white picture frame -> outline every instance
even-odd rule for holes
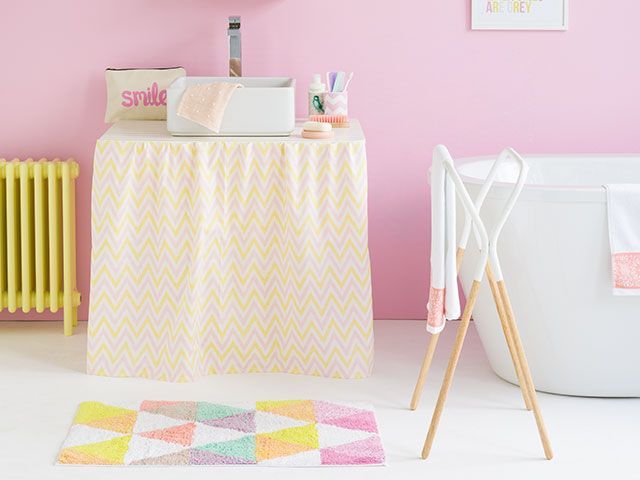
[[[471,0],[471,30],[568,30],[569,0]]]

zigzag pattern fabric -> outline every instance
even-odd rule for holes
[[[302,141],[268,141],[248,142],[224,140],[205,142],[137,141],[100,139],[95,150],[92,202],[92,265],[87,367],[89,374],[144,377],[172,381],[189,381],[207,373],[282,372],[344,378],[368,377],[372,369],[373,341],[370,270],[367,233],[367,182],[365,141],[325,143]]]
[[[196,465],[253,465],[282,467],[368,465],[384,465],[385,457],[374,412],[371,406],[311,400],[291,400],[263,401],[233,405],[205,402],[181,401],[147,401],[116,405],[93,401],[81,403],[57,459],[58,465],[171,465],[175,466]]]
[[[347,93],[343,92],[325,93],[324,100],[324,108],[325,114],[330,115],[348,115],[348,97]]]

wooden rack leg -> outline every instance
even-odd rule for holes
[[[430,452],[449,389],[452,383],[454,373],[458,362],[469,325],[473,309],[476,302],[480,286],[480,282],[474,280],[472,284],[471,288],[458,330],[454,346],[449,361],[444,379],[440,391],[437,402],[431,421],[428,433],[422,451],[422,458],[426,459]]]
[[[536,391],[532,379],[530,371],[516,323],[509,297],[504,281],[499,281],[497,284],[505,309],[508,324],[511,331],[515,349],[521,366],[524,379],[526,383],[535,419],[545,455],[548,460],[553,459],[553,452],[551,446],[538,403]]]
[[[433,334],[430,339],[420,370],[417,381],[415,386],[410,405],[411,411],[416,409],[422,394],[424,386],[432,361],[439,338],[439,334]],[[464,256],[465,249],[461,247],[458,247],[456,253],[456,264],[457,272],[459,272],[462,260]]]
[[[519,357],[516,350],[512,332],[508,321],[503,301],[496,282],[493,273],[489,264],[487,264],[486,271],[487,277],[503,331],[511,358],[513,363],[520,388],[525,404],[527,410],[532,410],[529,390],[528,385],[523,376],[523,371]]]
[[[461,247],[458,247],[456,253],[456,269],[458,273],[459,273],[463,257],[464,257],[465,249]]]
[[[415,410],[420,400],[424,385],[434,354],[440,333],[431,335],[428,345],[414,390],[410,405],[410,410]]]

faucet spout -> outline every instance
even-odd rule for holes
[[[229,77],[242,77],[242,64],[241,41],[241,35],[240,31],[241,23],[241,16],[230,16],[228,25],[229,47]]]

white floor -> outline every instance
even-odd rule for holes
[[[231,375],[207,377],[191,384],[172,384],[146,380],[92,377],[84,374],[85,325],[81,323],[80,332],[71,338],[64,338],[59,323],[0,323],[0,478],[9,480],[30,479],[48,480],[63,479],[175,479],[184,476],[193,479],[220,477],[226,479],[296,479],[303,475],[307,479],[392,479],[437,478],[474,480],[493,479],[640,478],[637,462],[640,439],[640,399],[590,399],[540,394],[540,402],[556,455],[552,461],[544,460],[532,416],[522,408],[520,395],[515,387],[500,380],[491,372],[476,334],[472,327],[449,398],[430,459],[424,462],[418,458],[455,329],[446,328],[420,408],[412,413],[407,406],[427,338],[421,321],[378,321],[376,325],[376,362],[374,375],[367,380],[349,381],[286,375]],[[197,467],[183,468],[161,467],[55,467],[53,463],[78,403],[90,399],[106,401],[115,400],[170,399],[232,401],[234,400],[310,398],[369,402],[375,405],[388,459],[388,467],[317,469],[291,469],[248,467]]]

